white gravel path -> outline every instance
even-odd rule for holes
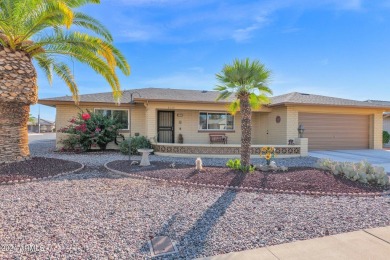
[[[390,197],[365,198],[335,197],[321,197],[240,192],[166,185],[155,182],[133,179],[114,175],[105,171],[101,164],[121,156],[116,154],[104,155],[69,155],[61,158],[84,162],[87,166],[83,172],[52,180],[0,187],[0,259],[12,258],[63,259],[141,259],[151,257],[147,246],[148,236],[166,235],[178,242],[179,253],[166,259],[177,258],[187,259],[276,244],[367,228],[390,225]],[[15,251],[25,245],[34,245],[43,251],[36,252]],[[33,148],[33,154],[39,155]],[[7,251],[3,249],[15,249]]]

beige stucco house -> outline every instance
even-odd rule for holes
[[[75,105],[70,96],[40,99],[40,104],[56,107],[56,129],[61,129],[69,124],[69,120],[79,112],[79,108],[95,111],[99,110],[108,115],[119,117],[127,127],[120,131],[125,135],[142,135],[152,140],[156,152],[162,154],[238,154],[241,134],[240,125],[240,112],[233,116],[226,112],[228,101],[216,101],[219,92],[209,91],[152,88],[124,91],[120,105],[116,105],[110,93],[102,93],[81,95],[79,107]],[[279,154],[287,156],[306,156],[308,150],[361,149],[382,149],[383,112],[389,111],[390,106],[375,103],[293,92],[278,96],[272,97],[270,103],[253,112],[252,116],[253,128],[252,134],[253,154],[258,154],[260,147],[267,145],[275,146]],[[210,144],[210,133],[223,135],[227,137],[227,144]],[[299,138],[298,130],[299,124],[305,128],[303,138]],[[57,144],[63,138],[63,134],[57,133]],[[178,143],[179,134],[183,135],[183,143]]]

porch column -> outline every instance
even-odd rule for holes
[[[146,127],[146,134],[147,138],[154,142],[157,142],[157,115],[156,108],[150,106],[146,108],[146,119],[145,117],[146,123],[145,121]]]
[[[303,156],[308,156],[308,138],[295,138],[295,144],[300,145],[300,156],[305,157]]]
[[[382,149],[383,145],[382,141],[383,123],[383,114],[381,111],[380,113],[376,113],[371,116],[370,125],[371,123],[370,130],[371,130],[370,133],[371,134],[370,139],[370,148],[373,149]]]
[[[298,125],[299,127],[298,111],[297,111],[290,107],[287,107],[287,133],[286,137],[287,137],[286,143],[288,143],[288,140],[298,138]]]

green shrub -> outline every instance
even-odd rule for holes
[[[60,144],[62,144],[61,152],[62,151],[73,151],[77,152],[82,150],[80,144],[79,136],[77,135],[70,134],[65,138],[61,140],[60,139]]]
[[[151,142],[144,136],[135,136],[130,138],[131,144],[131,154],[139,154],[137,150],[139,149],[146,148],[148,149],[152,148]],[[129,154],[129,139],[125,139],[120,145],[120,152],[124,154]]]
[[[240,170],[241,166],[241,163],[239,159],[230,159],[226,164],[226,166],[230,168],[230,169],[239,170]]]
[[[383,131],[383,144],[385,144],[389,143],[390,139],[390,135],[387,131]]]
[[[87,110],[87,112],[81,111],[76,118],[72,118],[69,122],[72,123],[66,127],[59,130],[61,132],[70,134],[67,138],[62,141],[69,145],[75,141],[74,136],[76,136],[79,143],[80,148],[84,151],[88,151],[92,147],[98,146],[101,150],[105,150],[108,143],[115,140],[119,133],[119,129],[123,128],[116,118],[112,118],[104,115],[100,113],[91,112]]]
[[[358,163],[346,162],[336,162],[329,159],[321,159],[318,163],[319,168],[332,172],[335,175],[339,175],[353,181],[357,181],[374,185],[384,186],[389,185],[389,178],[383,167],[377,167],[373,165],[366,161],[362,161]]]
[[[241,159],[230,159],[226,164],[226,166],[230,168],[230,169],[239,170],[243,172],[253,172],[255,170],[255,166],[250,165],[247,167],[242,166],[240,160]]]

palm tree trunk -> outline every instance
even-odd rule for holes
[[[28,144],[27,124],[29,117],[29,105],[22,104],[11,102],[5,102],[0,105],[0,163],[7,162],[11,162],[23,160],[28,158],[30,154]]]
[[[240,101],[241,123],[241,133],[242,131],[241,138],[241,164],[243,167],[247,167],[250,165],[251,145],[251,129],[252,131],[251,122],[251,107],[249,103],[249,95],[245,95],[241,97],[240,96]]]
[[[25,52],[15,51],[0,46],[0,163],[17,161],[29,158],[29,153],[27,129],[27,124],[29,117],[29,105],[37,102],[37,95],[36,72],[30,58]]]

